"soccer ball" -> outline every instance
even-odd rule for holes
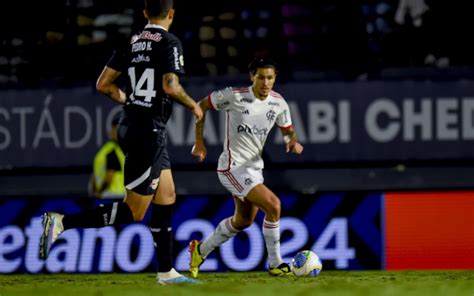
[[[292,260],[291,265],[292,272],[297,276],[308,276],[315,277],[319,275],[322,269],[322,263],[318,255],[314,252],[310,250],[305,250],[298,252]]]

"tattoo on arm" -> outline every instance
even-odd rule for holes
[[[175,82],[174,77],[168,77],[167,82],[168,86],[170,86],[171,87],[174,83]]]
[[[179,78],[173,73],[167,73],[169,74],[165,74],[164,79],[165,86],[168,90],[170,96],[177,101],[186,107],[192,109],[195,105],[195,101],[187,94],[182,86],[179,82]]]

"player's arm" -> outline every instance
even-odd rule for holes
[[[196,157],[199,162],[202,162],[205,158],[207,154],[207,150],[205,146],[204,139],[204,128],[206,112],[212,108],[208,99],[208,97],[204,98],[198,103],[203,113],[202,120],[196,121],[195,128],[195,144],[192,149],[191,154]]]
[[[286,153],[291,152],[297,154],[301,154],[303,150],[303,146],[298,142],[296,133],[291,125],[290,127],[286,128],[280,128],[280,129],[282,133],[283,137],[286,147]]]
[[[163,75],[162,85],[164,92],[170,96],[178,102],[192,111],[196,117],[196,120],[199,121],[202,119],[203,113],[200,106],[187,94],[182,86],[179,81],[179,77],[174,73],[170,72]]]
[[[106,66],[103,70],[98,79],[96,83],[96,89],[101,93],[108,96],[115,101],[121,104],[125,104],[126,97],[125,92],[121,90],[115,82],[120,75],[122,73],[111,68]]]

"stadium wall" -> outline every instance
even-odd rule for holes
[[[323,260],[324,269],[352,270],[381,269],[393,270],[428,269],[474,269],[473,253],[474,233],[474,191],[460,192],[408,192],[404,193],[380,192],[341,192],[300,195],[279,194],[284,208],[281,222],[282,238],[281,251],[285,261],[289,261],[301,249],[314,249]],[[41,213],[51,210],[73,213],[102,201],[85,199],[59,198],[41,199],[4,197],[0,201],[0,273],[41,273],[74,272],[86,273],[155,271],[154,250],[151,235],[145,224],[132,224],[117,228],[109,227],[100,229],[68,230],[53,248],[48,259],[44,262],[38,258],[39,239],[41,232]],[[176,241],[174,250],[177,270],[187,270],[189,259],[187,245],[190,239],[201,239],[209,235],[220,221],[233,213],[233,199],[228,195],[187,195],[179,197],[172,222]],[[260,212],[254,224],[211,255],[201,268],[206,271],[246,271],[265,270],[267,265],[261,228],[263,216]]]
[[[474,160],[474,82],[465,80],[453,81],[394,81],[314,83],[290,83],[280,85],[277,90],[286,98],[292,111],[293,123],[306,152],[299,158],[283,153],[281,133],[274,132],[269,135],[265,151],[267,163],[284,164],[310,164],[372,162],[401,162],[414,161],[437,162]],[[0,91],[0,168],[50,167],[89,166],[95,152],[107,138],[107,127],[120,108],[91,88],[76,88],[59,90],[22,90]],[[172,162],[177,165],[191,165],[195,163],[189,152],[194,140],[194,122],[190,112],[176,104],[168,126],[168,142],[172,155]],[[207,119],[205,136],[208,148],[207,164],[215,164],[222,146],[225,122],[223,112],[215,112]],[[203,98],[213,89],[226,86],[210,83],[205,84],[189,83],[189,92],[196,98]],[[253,127],[264,133],[268,131]]]

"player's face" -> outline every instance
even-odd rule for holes
[[[273,88],[276,78],[276,73],[274,68],[257,68],[255,75],[252,75],[253,88],[255,95],[259,98],[263,98],[267,97],[270,92]]]

